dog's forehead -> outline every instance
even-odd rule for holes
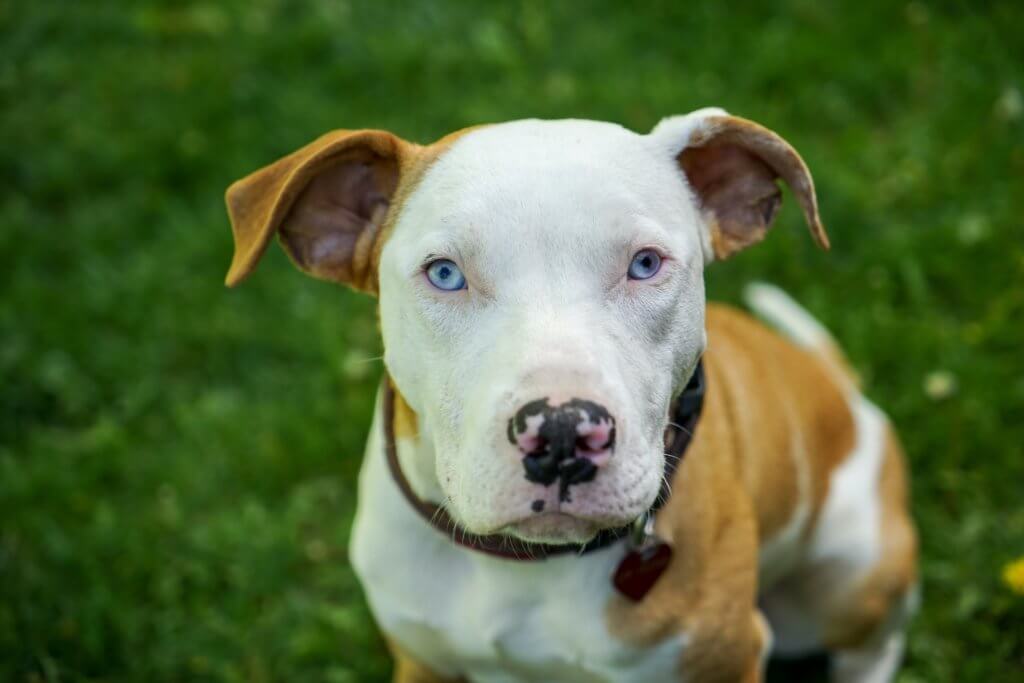
[[[643,137],[616,124],[582,120],[524,120],[480,127],[459,137],[433,164],[424,179],[424,184],[447,190],[463,188],[478,192],[505,188],[505,192],[517,190],[525,186],[540,186],[546,180],[554,178],[566,183],[583,174],[591,179],[622,180],[651,158]]]
[[[592,163],[612,160],[616,156],[642,153],[644,137],[617,124],[579,119],[553,120],[532,119],[482,126],[461,136],[444,157],[442,165],[454,168],[459,167],[473,168],[481,164],[512,167],[564,163]]]
[[[424,230],[440,227],[430,224],[432,218],[443,224],[468,225],[485,218],[489,222],[567,220],[571,224],[586,216],[603,216],[614,219],[647,209],[657,211],[660,206],[676,209],[680,198],[678,173],[673,158],[651,143],[648,138],[613,123],[582,120],[525,120],[479,127],[459,135],[437,152],[403,207],[403,215],[417,217],[415,222]]]

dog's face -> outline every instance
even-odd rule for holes
[[[380,257],[380,309],[387,368],[434,447],[436,476],[453,516],[474,532],[505,531],[524,538],[582,539],[600,528],[625,524],[648,508],[661,486],[664,431],[673,390],[685,383],[704,347],[704,255],[697,211],[682,183],[676,160],[653,140],[611,124],[577,121],[524,121],[482,128],[459,138],[430,168],[403,206]],[[562,435],[573,455],[595,464],[592,479],[565,487],[560,477],[529,476],[524,456],[549,452]],[[563,412],[569,424],[544,438]],[[549,470],[572,458],[553,456]],[[575,400],[582,408],[560,407]]]
[[[769,131],[715,109],[666,120],[647,136],[610,124],[585,121],[524,121],[476,128],[423,149],[382,133],[357,133],[320,141],[235,185],[229,192],[238,249],[229,282],[247,275],[275,230],[298,265],[313,274],[379,292],[386,366],[399,393],[416,415],[420,459],[411,478],[420,491],[439,502],[469,531],[553,542],[582,542],[603,529],[625,525],[643,513],[659,494],[664,470],[663,438],[672,398],[685,384],[705,348],[703,266],[763,237],[780,201],[775,177],[783,176],[796,191],[815,235],[824,243],[809,174],[792,148]]]

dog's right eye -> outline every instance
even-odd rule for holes
[[[659,272],[662,262],[662,258],[660,254],[651,249],[645,249],[635,253],[628,269],[628,278],[632,280],[646,280],[651,278]]]
[[[456,264],[452,261],[448,259],[440,259],[430,263],[425,270],[426,276],[429,282],[438,289],[445,291],[457,291],[467,288],[466,279]]]

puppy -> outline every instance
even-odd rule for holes
[[[863,396],[833,340],[810,316],[778,290],[762,285],[751,290],[751,304],[792,339],[784,339],[736,310],[705,303],[704,268],[762,240],[780,207],[779,178],[791,188],[816,243],[827,249],[811,175],[798,153],[773,131],[715,108],[665,119],[645,136],[602,122],[532,120],[469,128],[422,147],[380,130],[335,131],[233,184],[226,193],[236,247],[226,284],[236,285],[252,272],[274,235],[301,271],[378,296],[386,371],[361,473],[351,559],[396,658],[395,681],[760,681],[767,655],[829,651],[836,681],[888,681],[898,667],[916,582],[916,539],[907,510],[907,474],[896,435],[883,414]]]

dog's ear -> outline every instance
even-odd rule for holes
[[[403,167],[416,147],[385,131],[339,131],[326,134],[310,144],[232,184],[225,194],[235,241],[234,257],[226,278],[227,286],[235,286],[252,272],[274,235],[278,234],[282,245],[293,261],[301,270],[315,277],[345,284],[371,294],[376,293],[375,247]]]
[[[730,115],[721,109],[711,108],[662,120],[650,135],[675,156],[695,195],[708,233],[709,260],[726,258],[763,238],[771,226],[781,202],[781,192],[775,180],[782,178],[795,194],[813,238],[822,249],[829,249],[829,240],[820,219],[813,181],[807,166],[793,147],[777,134],[751,121]]]

